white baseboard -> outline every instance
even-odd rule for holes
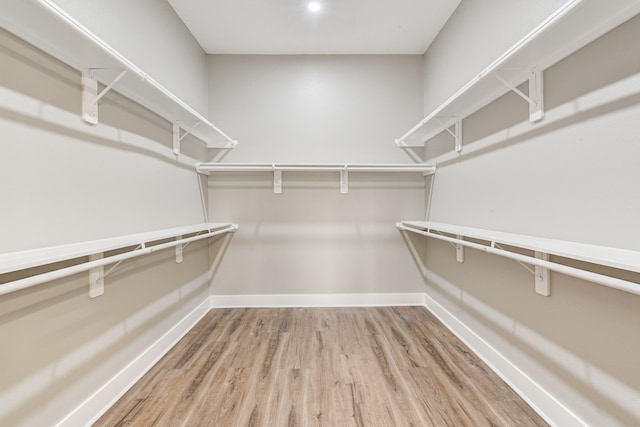
[[[424,306],[424,293],[385,293],[383,294],[290,294],[268,295],[212,295],[212,308],[243,307],[356,307],[379,306],[398,306],[417,305]]]
[[[579,426],[584,427],[588,425],[574,413],[560,402],[550,393],[537,383],[490,344],[477,334],[457,317],[426,293],[424,299],[426,308],[433,314],[453,333],[460,339],[481,359],[512,388],[541,416],[552,426]]]
[[[90,426],[101,416],[121,397],[150,369],[199,321],[211,310],[211,298],[208,297],[186,316],[141,354],[131,362],[110,380],[82,403],[73,411],[57,424],[57,427],[63,427]]]

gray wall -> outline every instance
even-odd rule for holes
[[[209,82],[210,114],[223,129],[228,129],[241,144],[224,159],[229,162],[405,162],[410,161],[392,142],[422,116],[421,55],[298,56],[211,55],[209,59]]]
[[[401,217],[424,216],[424,180],[422,176],[350,174],[349,195],[339,194],[338,174],[284,174],[284,194],[274,195],[271,174],[214,174],[209,180],[210,211],[213,217],[229,218],[241,224],[212,285],[213,294],[391,293],[422,291],[422,281],[393,224]],[[210,75],[210,109],[220,125],[233,131],[242,144],[223,160],[241,162],[410,162],[392,142],[422,114],[421,56],[212,56],[209,61]]]
[[[640,56],[636,45],[640,32],[640,17],[635,18],[545,71],[545,103],[548,114],[543,122],[533,126],[527,122],[527,105],[515,94],[506,95],[464,121],[464,149],[461,156],[443,156],[439,138],[427,150],[426,157],[439,159],[428,220],[631,249],[640,251],[640,230],[637,225],[640,206],[637,187],[640,152]],[[423,262],[428,295],[435,299],[590,425],[637,425],[640,421],[640,378],[636,356],[640,350],[637,332],[640,325],[640,297],[552,273],[552,297],[543,297],[534,293],[532,275],[512,261],[468,250],[464,264],[457,264],[452,247],[427,238]],[[493,3],[493,8],[475,1],[464,1],[424,60],[428,79],[436,75],[443,88],[455,83],[459,59],[439,57],[435,52],[456,52],[468,48],[466,39],[452,37],[454,32],[468,34],[487,23],[477,19],[493,10],[501,19],[490,26],[492,38],[499,38],[526,13],[522,10],[507,14],[506,1]],[[586,265],[589,269],[640,282],[640,276]],[[477,68],[490,63],[494,52],[487,48],[480,52],[487,57]],[[430,106],[441,97],[427,89],[426,95]],[[520,32],[528,32],[526,21]]]
[[[178,163],[171,151],[171,124],[112,92],[101,101],[101,123],[95,128],[84,125],[80,118],[80,73],[45,55],[11,35],[0,30],[0,127],[3,133],[0,161],[0,253],[16,251],[182,226],[205,221],[193,157],[182,156]],[[197,306],[208,298],[208,248],[205,242],[197,242],[186,249],[183,264],[176,264],[174,252],[169,250],[125,262],[105,280],[105,295],[95,299],[88,298],[88,272],[0,297],[0,365],[0,425],[22,426],[52,425],[68,414],[173,327]],[[20,276],[0,274],[0,284]]]

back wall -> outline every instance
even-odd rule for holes
[[[271,173],[228,173],[212,175],[209,180],[209,208],[212,218],[227,218],[239,223],[240,227],[212,284],[213,295],[412,293],[423,292],[423,282],[393,223],[403,217],[423,217],[425,201],[425,178],[420,174],[349,174],[349,194],[340,195],[338,174],[283,174],[283,194],[274,194]],[[241,144],[223,160],[231,162],[287,162],[412,163],[392,141],[417,121],[422,113],[422,56],[215,56],[209,58],[210,92],[210,112],[218,124],[237,136]]]

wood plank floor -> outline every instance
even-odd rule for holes
[[[526,403],[423,307],[368,308],[215,309],[210,312],[185,337],[94,425],[99,426],[455,426],[539,426],[547,425]]]

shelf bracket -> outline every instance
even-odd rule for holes
[[[461,244],[457,244],[455,245],[456,249],[456,259],[458,263],[463,263],[464,261],[464,246]],[[464,237],[460,235],[456,235],[457,240],[464,240]]]
[[[534,275],[534,280],[535,292],[544,296],[550,296],[551,292],[550,283],[550,270],[547,268],[535,265],[533,269],[524,263],[516,259],[517,263]],[[549,254],[537,251],[535,251],[535,258],[544,261],[549,261]],[[491,246],[503,250],[501,246],[494,242],[493,241]]]
[[[349,166],[345,165],[344,169],[340,171],[340,193],[343,194],[348,194],[348,167]]]
[[[89,297],[94,298],[98,297],[104,294],[104,266],[98,266],[90,269],[89,274]],[[102,252],[97,254],[93,254],[89,256],[89,261],[96,261],[101,259],[105,256]]]
[[[173,124],[173,152],[177,157],[180,153],[180,144],[183,139],[194,131],[195,129],[202,122],[196,122],[192,127],[188,129],[184,129],[185,132],[181,135],[181,130],[180,121],[175,121]]]
[[[455,117],[456,119],[454,126],[454,131],[451,130],[450,127],[445,127],[444,130],[445,130],[454,137],[455,141],[455,151],[459,153],[462,151],[462,119],[459,117]],[[446,125],[437,117],[433,117],[437,122],[444,127]]]
[[[550,272],[548,268],[543,267],[539,266],[535,266],[535,292],[546,297],[551,295],[550,276]],[[549,254],[536,251],[535,254],[535,258],[545,261],[549,261]]]
[[[81,85],[82,83],[82,118],[85,123],[94,126],[98,124],[98,103],[115,85],[118,81],[124,77],[128,70],[124,70],[99,93],[98,92],[98,81],[93,77],[92,72],[95,69],[87,69],[82,72]]]
[[[508,88],[514,92],[529,103],[529,118],[530,122],[535,123],[539,122],[544,118],[543,95],[543,71],[533,68],[529,75],[529,95],[525,94],[512,84],[506,80],[495,71],[492,74],[495,78]]]
[[[175,246],[176,263],[182,263],[183,261],[183,252],[184,246],[183,244],[179,244]],[[182,239],[182,235],[179,235],[175,237],[175,241],[179,241]]]
[[[274,164],[273,169],[274,179],[273,177],[274,193],[276,194],[281,194],[282,192],[282,170],[278,169],[276,169]]]

